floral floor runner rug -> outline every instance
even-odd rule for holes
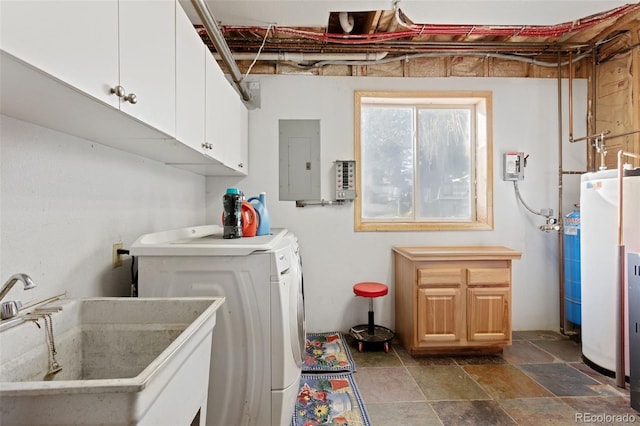
[[[328,425],[353,426],[370,426],[368,415],[351,373],[321,374],[309,374],[303,373],[301,377],[300,386],[296,401],[292,422],[292,426]]]
[[[343,334],[339,332],[329,332],[327,333],[308,333],[306,337],[305,351],[302,369],[303,373],[343,372],[351,372],[355,371],[355,364],[348,346]]]

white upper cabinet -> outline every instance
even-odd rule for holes
[[[176,8],[176,138],[189,146],[206,154],[211,151],[209,147],[205,142],[205,54],[209,52],[200,38],[186,14],[178,4]]]
[[[206,55],[206,124],[205,141],[212,146],[215,156],[229,169],[241,175],[246,175],[248,171],[247,163],[248,155],[248,110],[225,76],[212,55]]]
[[[176,0],[0,0],[0,113],[206,175],[245,175],[247,171],[247,109],[229,83]]]
[[[109,92],[119,81],[118,14],[118,0],[92,1],[62,0],[1,0],[0,5],[0,46],[2,50],[92,96],[117,108],[119,104],[118,98]]]
[[[175,0],[112,0],[90,1],[66,0],[2,0],[0,4],[1,28],[0,47],[6,52],[95,98],[111,105],[169,135],[174,135],[175,129]],[[123,88],[123,96],[119,97],[110,90],[119,86]]]
[[[119,83],[126,93],[120,104],[121,110],[160,130],[169,135],[175,135],[175,89],[176,76],[175,71],[176,56],[175,49],[175,14],[176,4],[175,0],[119,0],[119,17],[118,24],[119,32],[120,78]],[[125,99],[132,94],[137,98],[135,104]]]

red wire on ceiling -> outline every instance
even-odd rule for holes
[[[640,10],[640,3],[626,5],[607,11],[569,22],[553,25],[526,25],[522,26],[496,25],[404,24],[400,24],[407,29],[401,31],[385,32],[366,34],[340,34],[312,31],[289,27],[272,26],[270,30],[276,33],[293,35],[298,37],[336,44],[361,44],[374,43],[412,37],[428,35],[448,35],[452,36],[461,35],[468,36],[539,37],[556,37],[563,36],[590,28],[608,20],[615,19],[628,13]],[[243,31],[250,31],[254,32],[265,31],[266,27],[246,26],[221,26],[222,32]]]

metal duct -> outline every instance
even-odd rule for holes
[[[192,0],[193,5],[201,19],[204,26],[216,50],[219,54],[221,59],[230,71],[233,83],[241,94],[243,101],[250,102],[252,97],[247,87],[242,81],[242,75],[224,38],[220,31],[212,14],[207,5],[205,0]]]
[[[383,59],[387,56],[388,52],[352,53],[315,53],[293,52],[267,52],[258,54],[257,60],[266,61],[289,61],[299,63],[307,61],[378,61]],[[233,53],[234,60],[252,60],[256,58],[257,53]],[[214,54],[215,59],[222,59],[221,55]]]

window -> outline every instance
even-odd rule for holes
[[[435,93],[371,92],[355,91],[355,147],[357,166],[356,182],[359,192],[355,206],[355,229],[361,231],[454,230],[484,230],[493,229],[492,194],[491,92],[439,92]]]

